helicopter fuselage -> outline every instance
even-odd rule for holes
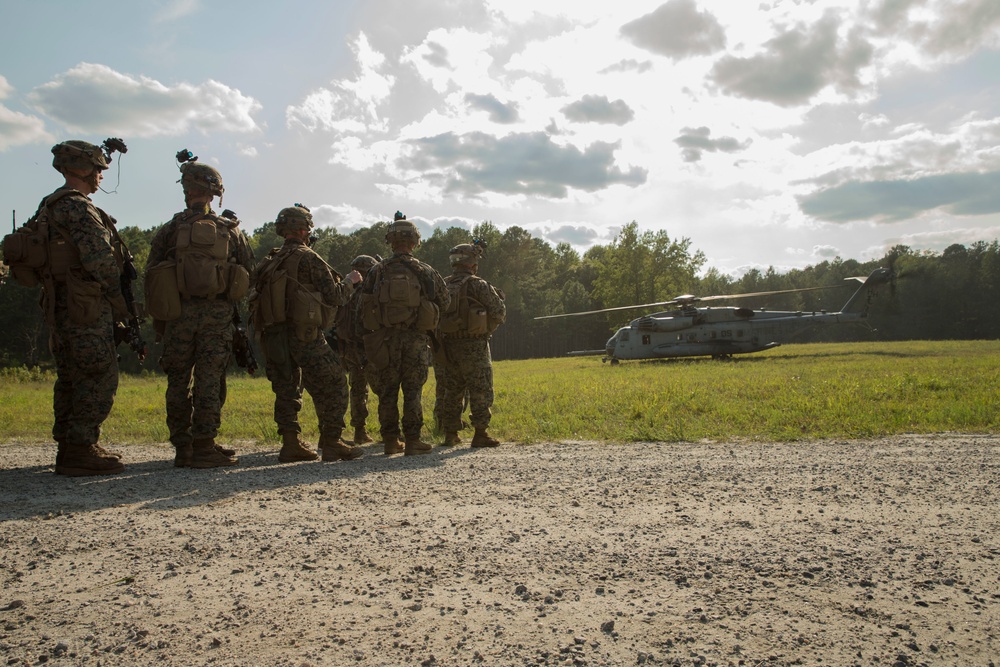
[[[832,312],[772,311],[730,307],[715,308],[707,307],[668,311],[638,318],[618,330],[606,343],[605,360],[645,359],[696,356],[710,356],[720,358],[770,349],[807,328],[819,325],[859,322],[865,320],[866,312]]]

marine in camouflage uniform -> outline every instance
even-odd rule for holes
[[[336,330],[343,365],[346,372],[349,386],[349,399],[351,424],[354,429],[354,445],[363,445],[373,442],[366,429],[366,424],[369,413],[368,405],[369,389],[368,375],[366,371],[367,361],[360,336],[362,331],[357,320],[361,283],[355,285],[349,301],[338,314],[340,321]],[[351,268],[363,277],[377,262],[372,256],[360,255],[351,262]]]
[[[371,385],[379,399],[378,412],[385,455],[397,454],[402,451],[407,455],[427,454],[432,450],[432,445],[421,440],[421,431],[423,426],[422,391],[428,377],[431,351],[431,339],[429,331],[419,330],[413,324],[405,326],[384,327],[365,335],[371,374]],[[422,298],[436,304],[439,309],[446,308],[449,298],[442,277],[430,266],[414,258],[411,253],[419,243],[420,236],[416,227],[397,211],[393,224],[389,225],[385,240],[393,249],[393,255],[379,263],[366,275],[362,288],[363,295],[376,295],[388,265],[397,262],[404,262],[420,277]],[[376,364],[368,342],[377,339],[388,362],[384,365]],[[401,391],[403,399],[403,412],[401,421],[398,402]],[[400,446],[401,424],[405,447]]]
[[[319,457],[310,444],[302,439],[298,416],[302,406],[302,388],[309,392],[316,410],[320,434],[319,445],[323,461],[352,460],[362,456],[361,449],[347,445],[341,438],[348,401],[347,382],[339,359],[318,326],[302,327],[294,320],[294,311],[290,306],[285,313],[286,321],[265,325],[262,334],[262,346],[266,361],[266,373],[275,395],[274,418],[283,442],[278,461],[285,462],[315,460]],[[302,290],[318,294],[327,307],[336,308],[345,305],[353,291],[352,284],[362,281],[356,270],[348,274],[348,282],[344,282],[318,254],[308,248],[308,236],[313,226],[312,215],[306,207],[297,204],[282,210],[276,218],[275,232],[286,239],[282,247],[275,251],[258,266],[258,294],[270,289],[268,282],[275,274],[275,270],[266,270],[267,263],[279,262],[291,274],[288,258],[299,252],[294,275],[288,275],[288,281]]]
[[[38,215],[47,207],[50,242],[67,238],[79,254],[78,265],[70,269],[75,279],[99,286],[99,296],[91,304],[94,308],[87,319],[71,314],[66,280],[43,279],[43,305],[51,331],[51,344],[57,372],[53,393],[54,424],[52,433],[58,447],[55,470],[58,475],[79,476],[114,474],[125,470],[118,454],[107,450],[98,444],[101,426],[110,413],[117,391],[119,375],[114,331],[116,321],[123,321],[129,317],[121,291],[119,239],[112,218],[94,205],[88,195],[96,192],[109,161],[98,146],[72,139],[52,147],[53,165],[65,178],[65,185],[41,202]]]
[[[178,319],[156,325],[162,332],[163,349],[159,364],[167,376],[166,417],[170,440],[176,450],[174,467],[208,468],[238,464],[234,450],[215,443],[221,423],[221,412],[226,396],[226,372],[231,355],[233,331],[232,326],[233,304],[224,293],[216,297],[181,296],[181,315]],[[210,208],[215,196],[222,196],[224,189],[220,173],[210,166],[196,162],[186,162],[180,166],[186,208],[161,227],[152,240],[147,263],[147,272],[162,261],[176,257],[179,226],[185,221],[199,216],[220,221],[229,228],[228,262],[240,265],[252,276],[254,269],[254,257],[249,241],[234,217],[220,217]]]
[[[470,422],[475,430],[471,445],[475,447],[495,447],[501,443],[487,432],[491,419],[491,407],[494,401],[493,374],[489,341],[493,331],[505,320],[506,311],[503,293],[476,274],[481,252],[480,248],[472,244],[462,244],[451,249],[449,257],[454,272],[445,279],[447,284],[454,285],[483,308],[486,316],[486,331],[482,333],[470,333],[467,326],[461,326],[458,331],[443,334],[442,341],[444,364],[445,395],[441,407],[446,445],[456,445],[461,443],[458,433],[462,426],[461,415],[466,394],[470,405]],[[458,298],[453,291],[452,298]],[[464,282],[464,287],[457,287]]]

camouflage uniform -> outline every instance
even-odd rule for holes
[[[87,324],[76,323],[69,315],[67,286],[65,282],[54,282],[54,294],[44,293],[43,306],[54,318],[52,329],[52,346],[57,372],[53,395],[54,420],[53,437],[60,446],[60,456],[63,449],[84,449],[97,445],[101,426],[110,413],[116,394],[119,376],[114,329],[116,318],[111,302],[124,303],[121,291],[120,272],[114,246],[116,236],[105,221],[110,219],[83,193],[72,190],[50,206],[50,240],[62,238],[60,231],[66,233],[79,252],[82,267],[81,276],[100,285],[102,296],[95,321]],[[57,472],[61,472],[60,460],[57,456]],[[123,468],[119,463],[116,472]]]
[[[470,420],[477,433],[485,432],[491,421],[491,406],[494,400],[493,375],[489,342],[490,334],[473,335],[460,331],[443,335],[444,369],[445,394],[441,408],[443,428],[446,433],[455,433],[462,428],[461,417],[465,396],[468,391],[470,410]],[[506,312],[504,301],[500,293],[486,281],[460,265],[455,268],[452,275],[445,280],[449,284],[459,283],[468,278],[465,288],[469,297],[484,305],[489,320],[498,324],[504,320]]]
[[[223,294],[215,298],[181,297],[181,317],[164,324],[162,336],[163,346],[160,365],[167,376],[166,403],[166,419],[171,443],[181,452],[195,441],[214,440],[221,425],[221,411],[226,396],[226,371],[231,356],[233,303]],[[151,243],[146,267],[152,267],[173,255],[176,251],[178,228],[182,221],[200,214],[221,220],[230,226],[229,261],[243,266],[252,277],[254,269],[254,257],[249,241],[234,219],[220,218],[206,205],[206,210],[197,212],[187,209],[177,214],[158,231]],[[177,466],[191,465],[178,459]]]
[[[312,341],[301,341],[289,322],[269,325],[263,332],[263,348],[265,352],[273,347],[271,339],[275,337],[286,337],[290,358],[286,364],[269,356],[266,361],[266,372],[275,394],[274,417],[280,434],[302,433],[297,416],[302,406],[302,388],[309,392],[317,413],[321,442],[328,440],[337,441],[345,427],[344,417],[348,402],[347,382],[337,354],[328,344],[322,332]],[[296,280],[311,291],[318,292],[326,305],[333,307],[344,306],[350,295],[351,285],[341,280],[318,254],[307,248],[299,262]],[[304,247],[301,241],[289,238],[285,240],[282,252]]]
[[[374,368],[374,364],[370,364],[371,370],[372,387],[379,399],[378,411],[382,438],[391,442],[397,441],[400,436],[400,416],[398,402],[401,389],[403,397],[402,434],[407,442],[419,440],[423,424],[422,399],[422,389],[427,380],[431,349],[431,339],[429,333],[411,328],[388,328],[385,332],[384,344],[388,349],[389,364],[382,368]],[[443,279],[432,267],[414,258],[410,254],[397,252],[374,267],[365,278],[362,288],[364,294],[373,294],[381,282],[386,265],[392,262],[406,261],[433,286],[433,294],[424,295],[440,308],[446,307],[449,299]]]
[[[343,365],[348,377],[351,424],[357,433],[365,428],[369,413],[368,404],[368,382],[365,369],[366,365],[363,348],[359,341],[355,340],[350,331],[342,332],[338,329],[337,333],[339,338]],[[357,313],[360,294],[360,282],[354,289],[348,302],[344,307],[348,313]]]

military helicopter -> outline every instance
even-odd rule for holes
[[[621,360],[632,360],[700,356],[710,356],[716,359],[727,359],[736,354],[745,354],[771,349],[780,345],[782,341],[812,326],[820,325],[863,322],[866,318],[876,287],[890,282],[894,273],[888,268],[878,268],[867,277],[852,277],[844,280],[862,283],[839,312],[768,311],[737,307],[695,307],[702,302],[758,297],[833,288],[841,285],[727,295],[705,296],[683,295],[666,302],[610,308],[598,310],[536,317],[542,319],[589,315],[622,310],[665,307],[673,309],[639,317],[617,331],[607,342],[604,350],[570,352],[569,355],[591,355],[604,354],[602,361],[616,364]]]

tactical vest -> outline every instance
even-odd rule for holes
[[[422,270],[415,260],[402,257],[393,257],[383,262],[380,266],[381,271],[372,293],[362,295],[362,321],[365,328],[372,331],[384,328],[416,329],[422,331],[431,331],[438,327],[439,311],[438,306],[430,300],[427,290],[422,284],[421,277]]]
[[[191,298],[224,299],[235,303],[245,296],[249,287],[249,272],[231,254],[233,233],[231,223],[211,213],[186,213],[177,214],[171,222],[177,224],[174,233],[173,256],[148,269],[146,281],[146,310],[155,320],[170,321],[181,316],[181,300]]]
[[[307,247],[294,245],[273,249],[258,267],[258,279],[250,300],[251,317],[256,331],[261,334],[266,328],[279,324],[288,323],[299,340],[306,342],[316,340],[333,322],[338,310],[324,302],[322,296],[308,280],[307,276],[300,276],[299,265],[307,253],[313,252]],[[339,274],[330,269],[333,274],[339,278]]]
[[[445,281],[450,297],[449,306],[442,312],[439,327],[441,333],[474,336],[484,336],[490,333],[489,328],[487,310],[483,304],[468,294],[469,283],[477,277],[471,275],[449,276]]]

